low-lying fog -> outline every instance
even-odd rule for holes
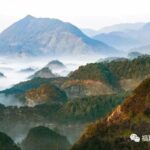
[[[32,75],[32,74],[46,65],[51,61],[54,60],[58,60],[62,62],[66,67],[66,69],[60,71],[58,70],[52,70],[53,73],[56,73],[60,75],[61,76],[67,76],[69,72],[76,70],[80,65],[85,65],[86,63],[95,62],[99,57],[94,59],[92,58],[87,58],[87,57],[76,60],[76,58],[37,58],[23,58],[25,59],[19,58],[6,58],[2,57],[1,59],[0,57],[0,72],[4,74],[5,77],[0,77],[0,91],[5,89],[9,88],[15,84],[19,83],[19,82],[28,80],[28,77]],[[29,71],[24,71],[27,69],[33,69]]]
[[[11,96],[9,95],[6,96],[5,94],[0,94],[0,104],[2,104],[6,106],[17,106],[20,107],[25,105],[18,100],[12,95]]]
[[[50,57],[44,58],[39,58],[23,57],[0,57],[0,74],[1,72],[4,76],[5,77],[0,77],[0,91],[7,89],[18,83],[22,82],[23,81],[29,80],[29,77],[35,73],[37,71],[44,67],[50,62],[54,60],[57,60],[61,62],[65,65],[65,68],[62,70],[55,69],[51,70],[54,73],[59,75],[60,76],[67,76],[70,72],[75,70],[79,68],[78,67],[82,65],[86,65],[88,63],[96,62],[105,58],[107,57],[103,56],[92,55],[88,57],[87,55],[79,58],[73,57],[49,58]],[[15,100],[15,98],[3,95],[4,94],[0,94],[0,103],[6,106],[16,106],[20,107],[22,104],[19,102]]]
[[[66,67],[62,70],[52,70],[53,73],[57,73],[61,76],[67,76],[68,73],[77,69],[79,66],[87,64],[87,63],[96,62],[102,58],[104,57],[99,57],[99,56],[91,58],[91,56],[87,57],[88,56],[85,57],[77,60],[76,58],[33,58],[23,58],[25,59],[19,58],[0,58],[0,72],[4,74],[5,77],[0,77],[0,91],[9,88],[15,84],[19,83],[23,81],[29,80],[28,77],[29,77],[37,71],[44,67],[50,62],[53,60],[57,60],[63,63]],[[38,125],[33,120],[33,123],[27,124],[17,123],[19,124],[12,125],[14,127],[11,127],[11,124],[10,125],[11,128],[9,130],[6,128],[2,129],[2,131],[8,134],[16,143],[20,143],[26,136],[30,128],[31,128]],[[75,142],[79,137],[86,125],[84,124],[79,124],[75,125],[75,124],[62,125],[54,123],[55,127],[57,127],[59,131],[59,133],[67,137],[69,141],[71,144]],[[20,101],[17,101],[15,97],[11,96],[7,96],[3,94],[0,94],[0,104],[2,104],[6,106],[17,106],[19,107],[23,105]],[[44,125],[41,121],[40,125],[42,125],[46,126],[48,125]],[[50,125],[47,126],[50,128]]]

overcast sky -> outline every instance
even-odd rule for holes
[[[99,29],[105,26],[108,26],[113,24],[129,22],[133,23],[134,22],[145,22],[150,21],[150,0],[1,0],[0,3],[0,30],[4,29],[5,28],[15,21],[27,15],[28,14],[32,15],[36,17],[41,17],[58,18],[72,23],[76,25],[81,28],[88,28]]]

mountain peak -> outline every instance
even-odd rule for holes
[[[23,18],[26,19],[35,19],[35,17],[31,15],[27,15]]]
[[[31,15],[28,15],[24,18],[35,18],[35,17]]]
[[[46,67],[50,68],[51,69],[61,68],[65,68],[65,65],[61,62],[58,60],[53,60],[47,64]]]
[[[116,53],[117,50],[101,42],[92,39],[83,34],[78,28],[73,25],[69,23],[64,22],[58,19],[41,18],[37,18],[30,15],[27,15],[26,17],[15,23],[9,27],[0,34],[0,53],[6,55],[11,55],[12,57],[12,54],[16,55],[22,52],[27,55],[32,56],[48,56],[46,55],[53,56],[66,56],[70,55],[79,56],[87,54],[101,54],[101,55],[105,54],[110,55]]]

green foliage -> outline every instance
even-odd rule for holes
[[[23,142],[22,145],[23,150],[66,150],[68,149],[70,145],[66,138],[66,137],[63,136],[53,131],[48,128],[41,126],[33,128],[29,131],[29,132],[27,136]]]
[[[79,69],[73,72],[70,76],[70,78],[84,80],[99,80],[104,83],[109,84],[115,87],[118,87],[119,85],[119,80],[122,79],[128,79],[133,78],[137,79],[138,78],[142,78],[142,79],[146,76],[150,75],[150,56],[148,55],[142,55],[144,56],[140,56],[137,58],[132,60],[128,60],[128,59],[118,61],[104,62],[98,63],[88,64],[85,66],[83,66],[79,67]]]
[[[118,105],[122,103],[125,98],[126,98],[129,93],[119,93],[121,94],[111,95],[97,96],[87,97],[79,99],[69,101],[61,108],[60,113],[59,111],[61,118],[60,116],[61,121],[70,122],[88,122],[96,120],[96,119],[104,117],[107,113],[111,112],[113,108],[114,108]]]
[[[10,137],[9,137],[4,133],[0,132],[0,150],[22,150],[18,147],[17,146]]]
[[[79,67],[79,69],[73,72],[70,76],[71,79],[89,80],[98,80],[102,81],[102,82],[110,85],[117,86],[116,80],[117,80],[115,76],[112,73],[106,66],[105,64],[101,63],[97,63],[93,64],[88,64],[85,66],[83,66]]]
[[[12,88],[4,90],[5,91],[1,91],[1,93],[10,94],[18,94],[26,92],[28,90],[29,90],[40,87],[40,85],[46,84],[50,84],[54,81],[52,80],[60,80],[60,81],[64,79],[65,78],[51,79],[53,78],[48,79],[44,78],[34,78],[34,79],[23,82],[20,83],[13,86]]]
[[[119,61],[113,61],[109,63],[105,63],[105,64],[113,74],[116,78],[120,79],[137,78],[144,78],[142,77],[146,76],[150,74],[150,56],[148,55],[142,55],[135,59],[131,60],[125,59],[127,60]]]
[[[118,150],[122,149],[126,150],[142,150],[140,149],[146,150],[150,149],[150,146],[148,142],[144,142],[140,141],[139,143],[129,140],[129,135],[130,137],[131,133],[136,133],[141,139],[142,135],[149,135],[150,133],[150,104],[149,100],[150,96],[150,78],[148,78],[143,81],[136,89],[133,94],[129,97],[120,105],[119,109],[117,108],[109,115],[103,119],[97,121],[89,126],[79,140],[71,149],[72,150],[96,150],[101,149],[106,150],[110,149],[111,150]]]

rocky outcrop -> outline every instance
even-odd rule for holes
[[[53,85],[49,84],[44,84],[42,85],[38,88],[36,89],[32,89],[26,92],[25,96],[27,105],[32,107],[39,104],[43,104],[45,103],[47,104],[52,103],[56,103],[56,102],[60,103],[64,103],[67,99],[67,97],[64,91],[61,90],[57,87]]]
[[[61,88],[66,92],[68,97],[71,98],[79,98],[89,96],[96,96],[108,94],[108,95],[111,94],[115,93],[111,87],[99,81],[89,80],[69,80],[65,82],[63,83],[65,84],[62,84]]]

